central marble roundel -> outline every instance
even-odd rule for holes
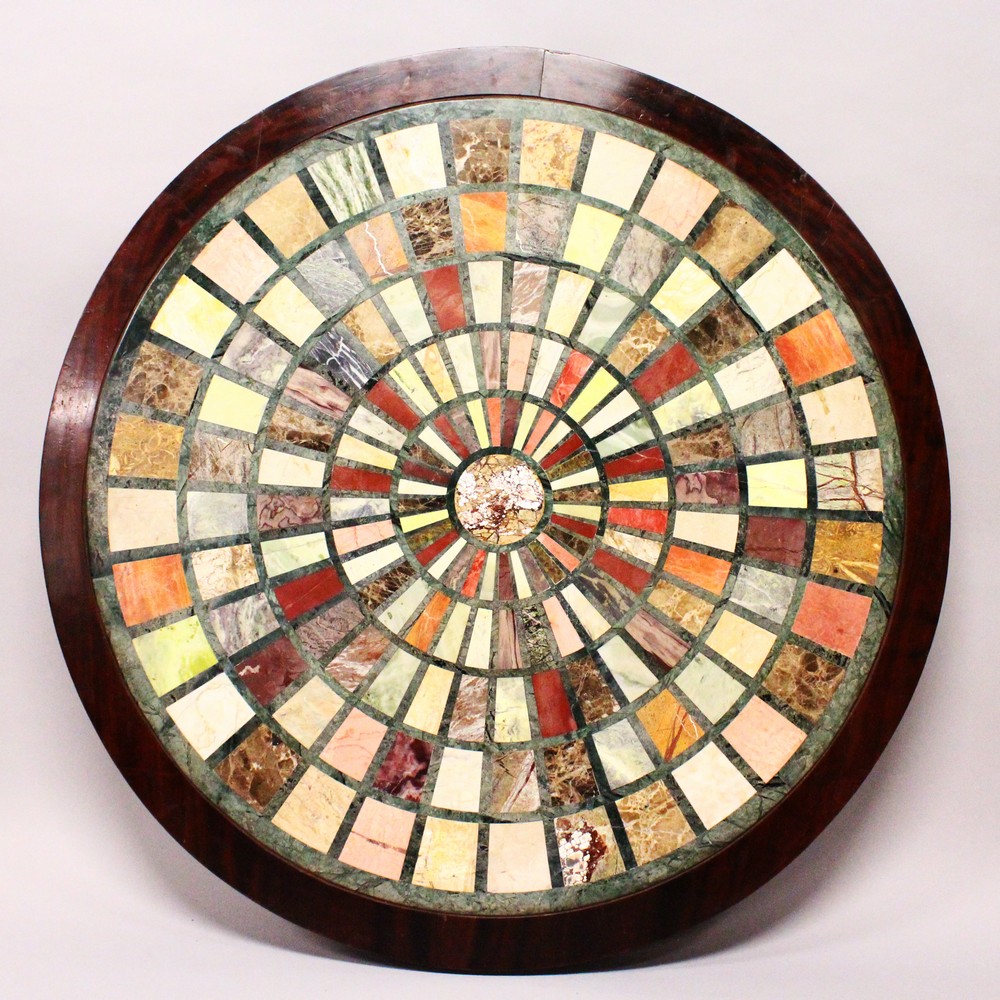
[[[544,513],[545,493],[539,478],[526,462],[511,454],[487,454],[472,462],[459,476],[455,493],[455,506],[458,520],[473,537],[486,544],[501,546],[520,542],[535,528]]]
[[[131,694],[177,764],[210,801],[268,849],[333,884],[409,906],[468,913],[545,912],[628,894],[697,865],[764,815],[825,751],[851,707],[879,647],[893,593],[902,512],[895,428],[875,358],[841,292],[791,226],[740,180],[680,142],[612,115],[536,99],[481,99],[420,105],[361,120],[298,147],[233,190],[182,241],[138,306],[106,379],[90,455],[89,535],[96,595]]]

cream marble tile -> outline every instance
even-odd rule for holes
[[[191,263],[196,268],[239,301],[245,303],[278,266],[235,220],[228,223],[204,248]]]
[[[776,635],[761,627],[728,611],[724,611],[706,641],[707,646],[721,655],[749,676],[755,676],[763,664],[777,639]]]
[[[746,469],[748,488],[748,502],[751,507],[773,507],[805,509],[808,505],[806,461],[799,459],[783,461],[753,464],[747,464]]]
[[[487,875],[487,891],[493,893],[532,892],[551,888],[544,825],[539,821],[502,824],[491,824],[489,828]]]
[[[618,788],[637,780],[653,770],[654,766],[643,746],[628,720],[623,720],[593,734],[593,741],[602,764],[609,784],[612,788]]]
[[[596,132],[582,186],[583,194],[615,204],[624,209],[630,208],[656,154],[651,150],[603,132]]]
[[[186,276],[182,276],[165,300],[150,325],[153,331],[206,357],[212,356],[229,327],[236,318],[236,313]]]
[[[640,211],[642,216],[665,230],[679,240],[685,240],[694,226],[718,194],[718,189],[696,174],[679,164],[668,160],[663,163]]]
[[[255,308],[254,312],[295,345],[300,346],[313,334],[324,321],[324,315],[312,302],[289,278],[283,276],[261,300]]]
[[[149,490],[118,488],[108,489],[107,508],[109,547],[112,552],[163,545],[175,544],[179,541],[177,511],[177,497],[173,490]]]
[[[780,373],[767,349],[762,347],[720,370],[715,376],[731,409],[736,409],[770,396],[786,392]]]
[[[623,390],[583,424],[584,431],[592,437],[596,437],[611,427],[617,424],[638,410],[639,406],[635,398],[627,391]]]
[[[207,758],[254,716],[253,710],[240,694],[227,675],[221,673],[166,708],[167,713],[194,751],[203,759]]]
[[[363,698],[363,702],[391,717],[395,714],[415,675],[420,663],[418,659],[405,651],[400,649],[395,652],[381,669]]]
[[[524,682],[520,677],[510,678],[502,677],[497,680],[494,710],[494,730],[493,737],[496,742],[504,743],[525,741],[532,737],[527,705]]]
[[[753,787],[715,744],[711,743],[672,772],[674,777],[705,826],[710,829],[720,823],[755,795]]]
[[[355,795],[352,789],[330,777],[314,766],[310,766],[275,814],[272,821],[275,826],[292,837],[321,853],[328,852],[341,826]]]
[[[570,336],[593,285],[593,280],[569,271],[560,271],[545,323],[547,329],[566,337]]]
[[[412,880],[414,884],[428,888],[452,892],[470,892],[474,891],[478,848],[478,824],[453,821],[436,817],[429,817],[425,825]]]
[[[435,665],[430,665],[427,669],[404,719],[404,724],[433,735],[439,732],[443,715],[455,676],[454,672]]]
[[[657,683],[657,677],[630,647],[619,634],[598,649],[598,654],[613,676],[622,692],[628,700],[632,701],[644,694]]]
[[[274,713],[273,718],[287,733],[307,748],[312,746],[344,704],[344,699],[320,677],[313,677],[278,709]]]
[[[394,542],[350,560],[343,561],[344,571],[350,581],[356,585],[370,576],[402,558],[403,553],[398,543]]]
[[[877,436],[877,431],[863,379],[858,377],[801,396],[800,400],[805,417],[810,440],[815,445]]]
[[[385,303],[408,344],[416,344],[432,336],[432,331],[413,279],[408,278],[381,290],[381,298]]]
[[[653,414],[662,432],[668,434],[723,412],[721,406],[710,384],[703,380],[655,409]]]
[[[405,435],[392,426],[380,416],[367,407],[362,405],[357,408],[349,421],[348,426],[394,448],[401,448],[406,439]]]
[[[590,637],[595,640],[610,630],[610,625],[597,609],[580,591],[574,584],[570,584],[560,592]]]
[[[821,295],[798,263],[787,250],[783,249],[741,285],[737,293],[753,312],[765,330],[770,330],[822,299]]]
[[[593,306],[579,335],[580,342],[595,351],[600,352],[625,321],[635,306],[633,300],[608,288],[604,288]]]
[[[248,531],[247,499],[246,494],[234,493],[219,493],[188,491],[186,501],[186,509],[188,521],[188,537],[195,541],[224,536],[243,534]]]
[[[423,125],[417,125],[381,136],[375,140],[394,194],[398,197],[447,186],[438,127],[435,122]]]
[[[261,551],[266,572],[271,576],[278,576],[329,558],[329,550],[324,532],[315,532],[307,534],[280,538],[261,542]]]
[[[721,668],[699,652],[676,678],[676,685],[711,723],[717,723],[730,709],[743,693],[744,687]]]
[[[503,261],[477,261],[469,263],[468,267],[475,320],[478,324],[493,323],[500,323],[502,319]]]
[[[407,359],[395,365],[390,372],[391,377],[405,392],[422,413],[426,414],[430,413],[437,408],[438,404],[417,374],[412,362]]]
[[[258,482],[262,485],[280,485],[287,486],[321,488],[325,480],[325,466],[323,462],[269,449],[264,449],[260,460]]]
[[[398,459],[398,455],[384,450],[352,436],[345,434],[341,437],[336,454],[337,458],[353,461],[389,470],[393,469]]]
[[[492,612],[485,608],[479,608],[476,613],[465,657],[465,663],[468,668],[487,670],[490,664],[492,621]]]
[[[740,515],[721,513],[686,511],[678,511],[675,516],[673,533],[675,538],[693,542],[729,552],[735,551],[740,525]]]
[[[452,747],[446,747],[443,752],[439,771],[430,804],[437,808],[461,811],[478,812],[480,805],[480,792],[483,763],[483,752]]]

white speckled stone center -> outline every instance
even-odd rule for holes
[[[516,543],[529,534],[539,522],[544,509],[544,490],[537,476],[526,463],[512,455],[490,454],[474,462],[465,469],[459,478],[456,491],[456,510],[459,521],[473,537],[487,544],[504,545]]]

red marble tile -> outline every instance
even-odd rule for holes
[[[867,621],[871,605],[871,599],[865,595],[808,582],[799,609],[791,630],[824,646],[850,656],[854,655]]]
[[[489,429],[489,436],[492,445],[499,446],[501,442],[502,399],[491,397],[486,399],[486,407]]]
[[[408,430],[414,429],[419,423],[420,419],[404,400],[383,381],[379,382],[368,391],[367,398],[371,404],[382,411],[398,424]]]
[[[549,397],[554,405],[561,408],[566,402],[591,366],[591,359],[577,351],[572,351],[566,361],[560,376]]]
[[[468,573],[462,586],[461,591],[462,595],[466,597],[474,597],[478,590],[481,576],[486,557],[486,553],[482,550],[478,550],[473,557],[468,569]]]
[[[549,670],[532,675],[532,682],[539,723],[540,734],[544,738],[557,736],[574,731],[577,726],[558,670]]]
[[[805,545],[807,528],[804,520],[792,518],[769,517],[756,515],[748,517],[745,544],[745,554],[750,557],[796,567],[800,566]]]
[[[611,507],[608,511],[608,524],[617,524],[647,531],[653,533],[665,535],[668,529],[669,513],[663,510],[637,507],[633,508]]]
[[[287,618],[293,619],[325,603],[341,592],[344,587],[335,567],[327,567],[319,571],[290,581],[275,587],[275,595]]]
[[[675,344],[637,378],[633,382],[633,387],[647,402],[651,402],[670,390],[693,376],[700,370],[698,364],[688,350],[681,344]]]
[[[597,527],[596,523],[583,521],[571,518],[564,515],[554,514],[551,518],[552,523],[586,538],[594,538],[597,532]]]
[[[470,454],[464,442],[446,415],[442,413],[434,421],[434,426],[444,439],[461,458],[466,458]]]
[[[604,467],[607,477],[612,479],[643,472],[656,471],[664,468],[664,458],[661,450],[654,446],[609,462]]]
[[[393,744],[376,774],[373,785],[380,790],[408,801],[419,802],[426,782],[431,756],[431,744],[400,732],[396,736]]]
[[[457,266],[448,266],[425,272],[423,278],[439,328],[444,332],[466,325],[467,321],[458,270]]]
[[[542,468],[549,469],[556,465],[564,459],[569,457],[582,447],[582,441],[578,435],[574,433],[569,436],[566,440],[541,461]]]
[[[541,442],[541,441],[555,420],[555,415],[549,411],[544,411],[539,414],[533,430],[525,444],[524,449],[525,453],[530,455]]]
[[[450,480],[450,476],[444,472],[433,469],[422,463],[414,460],[408,460],[403,463],[401,470],[404,476],[413,479],[429,482],[438,485],[447,486]]]
[[[458,533],[452,530],[443,535],[421,550],[417,554],[417,560],[423,566],[427,566],[442,552],[458,538]]]
[[[605,549],[599,548],[594,552],[593,563],[617,581],[636,593],[640,592],[647,586],[652,576],[638,567],[621,559]]]
[[[387,494],[391,486],[391,476],[384,474],[362,469],[351,468],[346,466],[334,465],[331,476],[331,488],[335,490],[371,493]]]
[[[283,637],[263,648],[237,665],[235,671],[254,697],[264,705],[268,704],[297,677],[307,670],[308,666],[287,636]]]

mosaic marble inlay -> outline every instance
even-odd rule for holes
[[[852,710],[884,639],[897,585],[905,516],[899,436],[882,370],[848,296],[795,229],[754,187],[690,145],[616,114],[551,99],[503,97],[424,102],[360,118],[286,151],[235,186],[190,228],[140,299],[105,377],[90,441],[86,514],[93,587],[122,678],[166,752],[209,802],[257,843],[325,883],[418,910],[480,915],[555,913],[624,897],[693,869],[764,820],[822,757]]]

